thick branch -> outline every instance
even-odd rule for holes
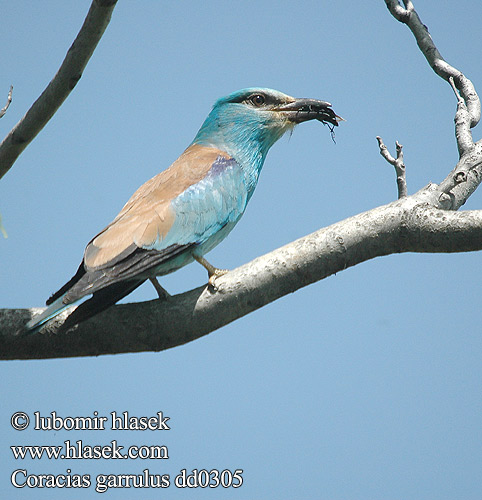
[[[31,359],[96,355],[128,352],[159,351],[189,342],[217,329],[287,294],[361,262],[383,255],[402,252],[462,252],[482,249],[482,211],[456,213],[438,210],[426,203],[433,198],[436,187],[431,185],[415,195],[355,216],[304,237],[232,271],[216,280],[218,290],[214,292],[203,286],[163,301],[155,300],[148,302],[115,306],[64,334],[37,334],[20,339],[14,335],[32,315],[35,310],[0,310],[0,358],[5,359]],[[50,328],[57,329],[61,322],[55,323]]]
[[[6,137],[0,145],[0,179],[6,174],[21,153],[47,123],[71,92],[81,77],[84,69],[93,53],[109,22],[117,0],[93,0],[85,21],[56,75],[48,85],[41,95],[23,117]]]

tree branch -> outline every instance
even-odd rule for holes
[[[306,236],[238,268],[216,280],[217,291],[212,293],[211,288],[203,286],[163,301],[156,300],[115,306],[63,334],[55,335],[66,315],[47,326],[48,333],[19,338],[15,334],[37,311],[33,309],[0,310],[0,359],[35,359],[94,355],[163,350],[192,341],[233,321],[281,297],[342,270],[378,256],[402,252],[462,252],[482,249],[482,211],[449,212],[436,209],[427,202],[432,198],[437,186],[429,185],[417,194],[355,216]]]
[[[21,153],[47,123],[71,92],[81,77],[82,73],[94,51],[108,24],[117,0],[93,0],[84,23],[57,73],[40,96],[23,117],[4,139],[0,146],[0,179],[7,173]]]
[[[411,1],[404,0],[404,9],[400,4],[398,0],[385,0],[386,6],[394,17],[399,21],[407,25],[413,34],[421,51],[434,71],[441,77],[447,81],[452,77],[467,106],[469,121],[469,127],[472,128],[479,122],[481,114],[481,104],[472,82],[459,71],[444,60],[434,43],[429,33],[427,28],[420,19]]]

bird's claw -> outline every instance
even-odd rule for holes
[[[230,271],[226,269],[222,269],[214,268],[212,273],[209,273],[208,285],[212,287],[214,291],[217,291],[218,289],[215,283],[216,279],[228,273]]]
[[[208,281],[208,285],[213,288],[214,291],[217,291],[218,289],[215,284],[215,280],[219,277],[224,275],[229,272],[229,270],[216,268],[211,264],[203,257],[198,255],[193,254],[193,258],[203,266],[207,270],[209,278]]]

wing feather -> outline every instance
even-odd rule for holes
[[[158,243],[165,240],[177,217],[177,213],[172,209],[172,202],[180,195],[191,187],[204,179],[218,157],[229,158],[227,154],[215,148],[197,145],[192,145],[167,169],[148,181],[136,191],[111,224],[98,234],[88,245],[84,254],[84,263],[88,270],[102,269],[113,265],[121,258],[125,258],[125,252],[133,243],[139,248],[154,248],[162,251],[164,245]]]

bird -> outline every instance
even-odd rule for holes
[[[24,328],[27,333],[38,331],[48,322],[70,306],[84,299],[60,327],[65,330],[95,315],[111,306],[148,280],[153,283],[160,298],[168,298],[168,294],[157,281],[157,277],[171,273],[194,261],[199,262],[208,272],[208,284],[214,288],[216,279],[228,271],[210,265],[204,256],[228,235],[242,216],[254,191],[267,154],[274,143],[297,124],[315,119],[329,126],[332,134],[334,129],[343,119],[334,112],[329,102],[305,98],[295,98],[273,89],[251,87],[234,92],[216,101],[193,141],[172,165],[143,184],[132,196],[114,219],[87,244],[81,264],[73,277],[47,300],[45,310],[31,319]]]

